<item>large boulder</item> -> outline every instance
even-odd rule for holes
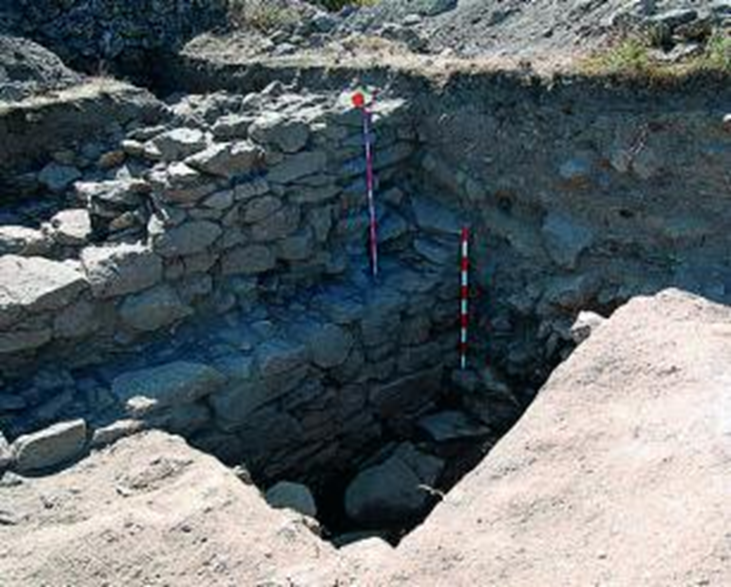
[[[161,281],[163,272],[163,267],[161,258],[147,247],[141,244],[122,244],[113,246],[95,247],[87,247],[82,252],[81,259],[94,296],[98,298],[108,298],[136,292],[146,289]]]
[[[188,256],[204,252],[210,246],[222,235],[222,229],[218,224],[205,220],[182,223],[179,227],[170,228],[154,239],[153,247],[156,252],[164,257]]]
[[[86,423],[83,419],[56,424],[38,432],[18,437],[13,443],[12,448],[15,469],[22,473],[39,471],[53,467],[78,457],[82,454],[86,447],[87,435]]]
[[[0,283],[4,285],[0,290],[0,328],[17,321],[22,313],[27,312],[32,313],[57,310],[68,304],[88,286],[85,276],[71,265],[37,257],[26,258],[14,255],[5,255],[0,257]]]
[[[155,367],[122,374],[115,378],[112,384],[112,392],[125,406],[130,415],[135,416],[153,413],[162,409],[192,403],[215,392],[225,383],[226,379],[222,373],[210,366],[199,363],[177,361]]]
[[[70,209],[59,212],[53,216],[49,224],[49,232],[53,240],[60,245],[77,247],[85,245],[92,235],[92,229],[90,216],[88,210],[84,209]]]
[[[403,523],[413,519],[419,515],[429,503],[430,490],[434,485],[443,467],[443,462],[438,458],[422,453],[409,443],[404,443],[384,462],[361,471],[350,484],[346,490],[345,499],[345,509],[348,516],[354,521],[368,527],[386,527]]]

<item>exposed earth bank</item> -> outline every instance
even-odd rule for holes
[[[0,570],[4,585],[257,585],[262,586],[431,585],[727,585],[731,583],[731,401],[728,391],[731,381],[731,310],[675,289],[654,296],[634,299],[597,328],[550,379],[524,417],[477,468],[457,485],[428,519],[394,550],[375,539],[336,551],[312,532],[315,523],[286,512],[270,510],[253,489],[211,458],[187,447],[181,440],[156,432],[134,436],[93,455],[57,476],[31,479],[6,474],[0,483]]]

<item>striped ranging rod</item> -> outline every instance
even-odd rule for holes
[[[461,235],[461,283],[460,306],[460,366],[463,371],[467,366],[468,332],[469,316],[469,228],[463,227]]]
[[[375,181],[373,169],[373,148],[371,135],[372,129],[371,111],[366,103],[365,95],[361,92],[356,92],[352,99],[354,106],[362,111],[363,119],[363,132],[366,163],[366,177],[367,199],[369,215],[369,238],[372,276],[377,279],[378,273],[378,251],[377,220],[374,196],[374,185]],[[371,97],[370,103],[371,109],[375,101],[375,95]]]

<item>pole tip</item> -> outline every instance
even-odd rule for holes
[[[364,108],[365,104],[365,95],[361,92],[355,92],[352,97],[352,102],[354,106],[359,109]]]

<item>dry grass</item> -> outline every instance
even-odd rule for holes
[[[610,46],[596,52],[578,64],[579,69],[582,73],[599,76],[608,75],[632,78],[640,78],[659,81],[702,73],[711,73],[731,76],[731,37],[727,32],[718,30],[714,32],[707,40],[702,52],[673,63],[658,60],[653,52],[653,39],[639,35],[629,35],[614,42]]]

